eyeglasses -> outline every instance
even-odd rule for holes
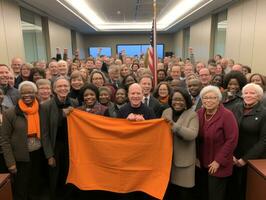
[[[102,80],[104,79],[100,77],[98,78],[92,78],[92,80]]]
[[[209,96],[204,96],[202,99],[205,101],[210,100],[215,101],[213,100],[217,100],[218,97],[216,96],[211,96],[213,97]]]

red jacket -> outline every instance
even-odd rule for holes
[[[224,107],[221,103],[216,113],[209,121],[205,120],[205,108],[198,109],[199,123],[199,159],[202,167],[207,168],[210,163],[214,161],[214,160],[220,164],[220,166],[217,171],[213,176],[222,177],[226,177],[232,175],[233,161],[233,153],[238,141],[238,127],[237,122],[232,112]]]

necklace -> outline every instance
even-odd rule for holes
[[[216,114],[217,110],[215,112],[209,115],[206,114],[208,113],[205,111],[204,116],[206,121],[210,121],[214,116]],[[206,117],[208,116],[209,116],[210,117]]]

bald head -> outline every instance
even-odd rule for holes
[[[128,92],[128,98],[130,103],[132,107],[136,107],[136,108],[140,106],[143,98],[143,92],[142,88],[139,84],[135,83],[134,83],[130,85]]]
[[[16,77],[17,76],[20,74],[20,73],[23,62],[23,60],[21,58],[17,57],[16,57],[12,59],[11,62],[11,66]]]
[[[238,71],[242,73],[242,65],[238,64],[235,64],[234,66],[233,64],[232,71]]]

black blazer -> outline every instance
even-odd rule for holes
[[[149,101],[148,103],[148,107],[152,108],[156,116],[156,118],[160,118],[162,114],[163,110],[163,107],[160,103],[154,96],[150,95]]]
[[[41,117],[41,132],[44,137],[48,137],[50,139],[45,141],[48,143],[46,145],[51,147],[49,148],[44,149],[45,154],[48,155],[53,155],[53,151],[55,147],[57,132],[58,127],[59,109],[56,103],[54,98],[53,98],[47,102],[43,103],[41,107],[41,113],[40,111]],[[76,107],[78,106],[78,102],[70,98],[70,103],[72,107]]]
[[[265,157],[266,149],[266,110],[260,102],[248,113],[244,114],[244,108],[243,103],[240,103],[235,105],[235,106],[232,110],[237,120],[239,128],[239,135],[238,144],[235,150],[235,155],[237,158],[241,158],[245,160],[252,159],[256,159]]]

